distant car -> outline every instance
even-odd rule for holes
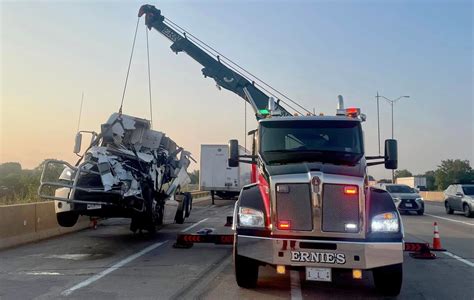
[[[422,197],[418,193],[416,190],[406,185],[400,184],[378,184],[379,187],[387,191],[392,197],[394,201],[397,206],[400,213],[416,212],[419,216],[424,214],[424,201]]]
[[[452,214],[456,211],[462,211],[466,217],[474,217],[474,184],[451,184],[444,192],[444,201],[447,214]]]

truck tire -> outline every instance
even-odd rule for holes
[[[188,192],[184,193],[184,194],[186,198],[186,205],[185,216],[187,219],[190,215],[192,208],[192,197],[191,193]]]
[[[464,216],[470,218],[474,216],[474,212],[471,212],[468,204],[466,203],[464,203],[463,208]]]
[[[397,296],[400,292],[402,284],[403,278],[403,269],[402,264],[393,265],[382,267],[377,268],[373,270],[373,276],[376,289],[381,293],[386,296]]]
[[[259,266],[257,262],[249,258],[238,255],[237,250],[234,244],[234,266],[236,281],[239,287],[250,289],[254,289],[257,285],[259,269]]]
[[[445,209],[447,214],[453,214],[454,211],[453,210],[450,206],[448,202],[446,200],[445,205]]]
[[[424,204],[417,212],[418,215],[423,215],[424,213]]]
[[[78,213],[72,211],[68,211],[66,212],[61,212],[56,214],[58,224],[63,227],[70,227],[74,226],[77,222],[79,215]]]
[[[185,197],[182,204],[180,206],[176,212],[175,219],[176,223],[179,224],[183,224],[186,217],[186,212],[187,198]]]

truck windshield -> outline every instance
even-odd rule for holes
[[[363,154],[363,148],[362,133],[360,122],[356,121],[338,120],[303,120],[285,121],[280,120],[274,121],[261,122],[260,139],[260,148],[263,159],[269,164],[276,164],[302,162],[324,162],[338,164],[354,164],[359,161]]]

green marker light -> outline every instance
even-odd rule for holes
[[[262,115],[267,115],[271,112],[268,111],[268,109],[263,109],[259,110],[259,113]]]

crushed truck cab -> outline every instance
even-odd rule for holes
[[[79,215],[108,218],[117,217],[131,219],[130,229],[134,232],[143,229],[153,233],[163,225],[174,222],[182,224],[189,215],[192,207],[192,198],[190,194],[180,192],[190,181],[187,170],[192,158],[190,153],[179,146],[162,132],[152,130],[150,121],[119,113],[113,113],[106,123],[102,124],[100,134],[90,131],[77,133],[74,152],[81,157],[76,164],[72,165],[65,161],[51,160],[46,161],[41,178],[41,182],[38,193],[40,197],[55,201],[55,208],[58,224],[64,227],[71,227],[77,222]],[[92,138],[84,153],[80,156],[82,133],[92,133]],[[53,170],[63,170],[57,179]]]

